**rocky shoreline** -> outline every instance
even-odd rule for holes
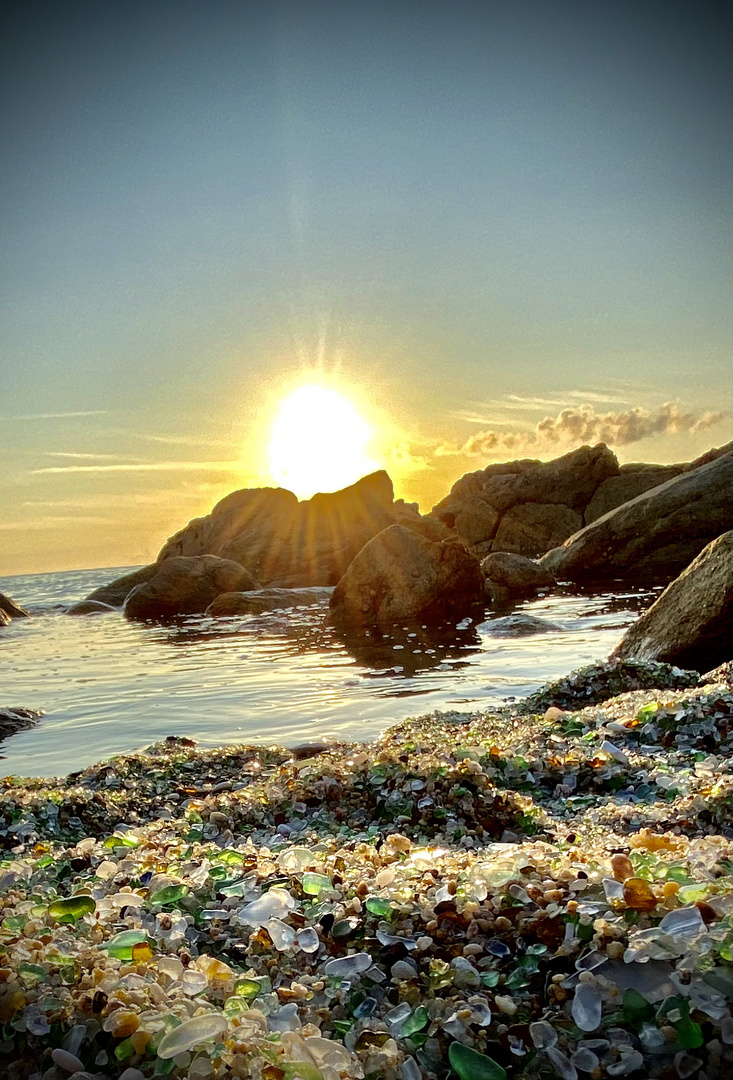
[[[2,955],[0,970],[1,1069],[10,1080],[33,1078],[257,1077],[268,1080],[360,1078],[481,1080],[606,1077],[723,1080],[733,1064],[731,933],[731,734],[733,716],[730,664],[704,677],[661,664],[594,666],[497,712],[435,714],[397,724],[375,744],[339,744],[291,749],[237,746],[200,751],[191,740],[170,740],[58,780],[0,780]]]

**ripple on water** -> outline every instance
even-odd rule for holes
[[[131,567],[0,578],[0,589],[34,612],[33,619],[15,621],[2,632],[3,689],[0,705],[39,708],[46,714],[36,729],[16,735],[3,746],[0,775],[59,775],[170,735],[192,736],[204,745],[256,741],[289,745],[329,736],[354,740],[371,740],[396,719],[446,708],[482,709],[531,692],[544,682],[607,656],[628,624],[651,602],[652,594],[629,591],[591,595],[564,593],[521,602],[512,613],[541,620],[532,633],[495,637],[490,614],[481,625],[465,622],[449,627],[396,626],[388,632],[342,642],[325,623],[326,606],[235,618],[189,617],[172,626],[128,623],[121,614],[68,618],[60,610]]]

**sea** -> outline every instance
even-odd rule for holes
[[[396,721],[439,711],[475,714],[527,695],[547,681],[606,658],[627,627],[653,600],[656,592],[622,586],[595,593],[568,588],[519,602],[514,608],[438,627],[398,625],[380,635],[343,640],[327,624],[327,604],[234,618],[186,617],[172,624],[132,623],[120,612],[91,616],[68,616],[64,610],[100,586],[136,567],[119,567],[0,577],[0,590],[33,614],[0,629],[0,707],[27,707],[44,713],[37,727],[0,742],[0,776],[53,776],[66,774],[170,736],[193,738],[203,747],[240,743],[292,746],[325,740],[372,741]]]

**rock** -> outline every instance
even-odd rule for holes
[[[0,608],[0,627],[7,626],[11,621],[10,617],[4,610]]]
[[[86,597],[84,601],[93,601],[118,607],[122,606],[133,588],[148,581],[157,573],[159,568],[157,562],[146,565],[135,571],[130,572],[95,590]]]
[[[118,607],[99,601],[85,599],[67,609],[66,615],[81,616],[103,614],[111,612],[119,611]]]
[[[223,616],[253,614],[259,614],[267,611],[287,609],[311,605],[328,601],[333,591],[331,587],[313,587],[288,589],[268,588],[254,591],[228,592],[219,595],[207,609],[206,614],[212,616]]]
[[[136,620],[163,619],[188,614],[203,613],[218,595],[225,592],[252,590],[257,585],[250,573],[238,563],[211,555],[170,558],[158,564],[156,574],[147,581],[136,586],[127,597],[124,610],[126,617]]]
[[[638,463],[621,466],[619,474],[605,480],[600,484],[584,512],[584,524],[589,524],[618,506],[682,473],[684,465],[659,465]]]
[[[604,580],[611,578],[640,582],[669,579],[685,567],[712,540],[728,529],[733,509],[733,453],[728,453],[702,466],[681,474],[610,511],[543,556],[539,564],[561,580]]]
[[[34,727],[43,714],[30,709],[20,708],[0,708],[0,740],[4,740],[21,731]]]
[[[377,535],[362,548],[337,584],[330,601],[330,620],[340,628],[386,625],[418,616],[423,619],[432,620],[465,613],[472,607],[483,604],[484,581],[478,560],[455,541],[436,542],[402,525],[392,525]]]
[[[497,552],[489,555],[481,561],[481,568],[487,578],[493,583],[516,594],[530,594],[540,588],[552,586],[555,580],[553,576],[535,562],[519,554],[506,552]]]
[[[492,547],[493,552],[506,552],[539,555],[558,545],[583,526],[583,517],[578,511],[561,504],[544,504],[532,502],[517,505],[507,510],[502,517],[493,540]]]
[[[688,567],[670,584],[651,606],[628,630],[612,654],[611,659],[661,660],[684,668],[706,671],[733,659],[733,531],[729,531],[707,545]]]
[[[386,472],[378,471],[337,492],[317,494],[301,504],[291,492],[280,489],[237,490],[217,504],[209,515],[194,520],[167,541],[160,553],[159,560],[181,555],[213,554],[236,561],[248,567],[262,584],[278,587],[333,586],[365,543],[388,525],[399,523],[435,539],[442,539],[448,532],[440,522],[421,517],[416,507],[393,499],[392,483]]]
[[[490,466],[481,471],[467,474],[455,483],[449,495],[434,507],[430,516],[454,530],[461,539],[480,553],[507,550],[526,555],[539,554],[568,536],[582,526],[584,509],[603,480],[619,474],[619,465],[615,455],[603,443],[593,447],[583,446],[561,457],[548,462],[526,459]]]
[[[24,609],[15,603],[11,598],[4,594],[0,593],[0,612],[6,615],[9,620],[15,618],[23,618],[30,617],[29,612]]]
[[[517,637],[563,630],[559,625],[532,615],[523,613],[517,613],[500,618],[488,620],[482,623],[477,627],[477,631],[498,637]]]

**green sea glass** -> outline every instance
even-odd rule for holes
[[[111,957],[122,960],[131,960],[133,957],[133,950],[134,946],[142,943],[148,943],[148,938],[146,932],[139,930],[128,930],[118,934],[104,945],[100,946],[101,949],[105,949]]]
[[[391,917],[393,912],[392,901],[381,897],[371,896],[366,899],[365,906],[370,913],[383,917]]]
[[[190,891],[189,887],[184,884],[177,884],[167,886],[155,891],[150,897],[150,903],[163,906],[176,902],[186,896]]]
[[[429,1014],[427,1010],[424,1006],[419,1006],[412,1015],[405,1020],[400,1029],[400,1036],[406,1038],[414,1035],[426,1027],[429,1021]]]
[[[449,1061],[452,1068],[462,1080],[505,1080],[507,1074],[505,1070],[491,1058],[457,1042],[452,1042],[449,1049]]]
[[[48,914],[53,918],[63,921],[75,922],[86,914],[94,911],[96,906],[94,899],[86,894],[78,894],[73,896],[56,900],[51,903],[48,908]]]
[[[306,872],[302,878],[302,887],[304,892],[309,895],[319,895],[321,892],[332,889],[332,882],[330,877],[318,873]]]

